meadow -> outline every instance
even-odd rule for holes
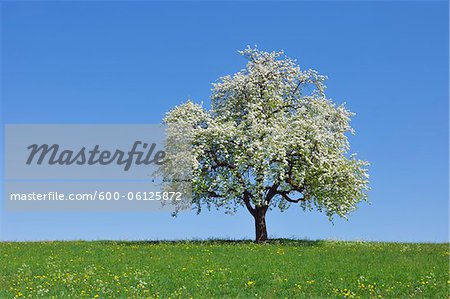
[[[255,244],[250,241],[190,241],[168,242],[79,241],[63,242],[0,242],[0,298],[109,298],[113,297],[126,298],[297,298],[449,298],[449,244],[423,244],[325,241],[275,240],[265,244]]]

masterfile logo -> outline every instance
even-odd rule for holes
[[[141,141],[135,141],[130,151],[125,151],[117,149],[113,151],[107,150],[100,150],[100,145],[95,145],[93,149],[89,150],[84,147],[77,151],[71,150],[62,150],[58,144],[51,145],[47,144],[38,145],[34,143],[26,148],[30,150],[30,154],[26,162],[29,165],[33,163],[40,165],[44,163],[51,165],[59,164],[60,165],[93,165],[97,164],[102,165],[107,165],[114,163],[124,166],[124,170],[128,171],[133,164],[138,165],[149,165],[153,163],[157,165],[162,165],[165,161],[165,152],[160,150],[155,153],[156,143],[149,144]]]
[[[157,170],[164,162],[166,158],[165,143],[165,127],[157,124],[135,125],[107,125],[103,124],[85,125],[49,125],[45,124],[31,125],[21,125],[14,124],[5,126],[5,177],[12,179],[148,179],[158,179]]]

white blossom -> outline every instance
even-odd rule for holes
[[[296,201],[305,209],[315,208],[325,212],[331,219],[335,214],[345,218],[356,206],[359,201],[367,199],[368,181],[368,163],[351,154],[347,134],[354,134],[349,122],[353,114],[342,105],[338,106],[325,96],[325,77],[312,70],[301,70],[295,61],[285,56],[283,52],[266,52],[249,47],[239,52],[248,59],[247,67],[231,76],[222,77],[213,86],[211,100],[212,108],[208,112],[201,106],[190,101],[175,108],[166,114],[164,121],[170,127],[175,125],[187,128],[192,139],[192,149],[189,159],[193,170],[192,183],[193,200],[198,211],[203,207],[223,207],[232,212],[241,205],[250,209],[260,207],[278,207],[283,210]],[[180,129],[169,132],[168,139],[174,143],[188,131]]]

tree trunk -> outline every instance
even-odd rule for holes
[[[255,242],[258,243],[267,241],[268,238],[267,235],[266,221],[265,216],[267,211],[267,207],[261,206],[256,206],[255,209],[254,217],[255,221],[255,227],[256,237]]]

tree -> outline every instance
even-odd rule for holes
[[[312,70],[302,71],[295,61],[280,52],[266,52],[249,47],[239,53],[248,59],[247,67],[232,76],[223,77],[213,84],[210,111],[205,110],[201,105],[188,101],[167,113],[164,122],[170,126],[176,124],[189,127],[192,140],[191,162],[193,166],[192,185],[193,204],[199,213],[204,205],[209,209],[213,207],[224,207],[228,213],[235,212],[238,206],[245,206],[255,220],[256,242],[267,241],[266,212],[276,206],[283,211],[293,204],[298,204],[304,209],[324,211],[331,221],[335,214],[344,218],[356,208],[359,201],[367,199],[368,179],[367,162],[356,159],[354,154],[349,154],[350,146],[346,135],[355,133],[349,124],[352,114],[342,105],[336,106],[325,95],[325,77]]]

